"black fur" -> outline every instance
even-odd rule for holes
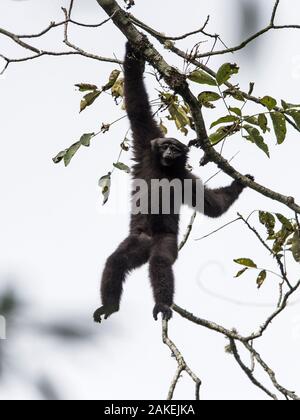
[[[132,215],[129,236],[107,260],[102,279],[101,289],[102,307],[95,312],[94,316],[95,322],[101,322],[101,317],[107,318],[113,313],[119,310],[123,284],[127,275],[133,270],[149,262],[150,266],[150,277],[154,295],[155,303],[153,314],[156,321],[160,312],[165,320],[169,320],[172,316],[171,307],[173,303],[174,289],[174,277],[172,267],[178,256],[178,237],[179,215],[172,213],[167,215],[160,214],[138,215]],[[188,147],[174,139],[166,139],[154,120],[143,79],[145,64],[139,53],[127,44],[124,67],[125,73],[125,95],[127,112],[131,125],[133,136],[133,144],[135,164],[133,170],[134,178],[143,179],[148,183],[154,179],[193,179],[193,192],[196,197],[196,182],[197,178],[186,170]],[[214,190],[205,188],[204,213],[210,217],[218,217],[225,213],[238,197],[245,187],[235,180],[230,186]],[[166,163],[162,156],[175,158]]]

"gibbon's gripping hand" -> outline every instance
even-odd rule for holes
[[[234,182],[233,180],[233,185],[235,185],[239,188],[238,189],[242,191],[243,190],[248,187],[246,186],[239,181],[235,180]],[[248,174],[244,176],[248,178],[252,181],[256,181],[255,180],[254,176]]]
[[[250,179],[251,181],[255,181],[255,177],[251,175],[247,174],[246,177]]]
[[[173,314],[172,310],[168,305],[162,304],[157,303],[154,308],[153,312],[153,316],[156,322],[158,320],[158,316],[160,312],[162,315],[163,320],[169,321],[172,318]]]
[[[103,306],[96,310],[93,316],[96,323],[101,323],[102,321],[102,317],[103,315],[105,320],[109,318],[112,314],[118,312],[119,310],[119,306],[117,305],[106,305],[108,306]]]
[[[131,42],[127,42],[126,45],[126,54],[124,66],[126,70],[124,71],[129,70],[131,73],[135,71],[135,72],[144,73],[145,67],[145,61],[141,54],[136,50],[134,49],[130,43]]]

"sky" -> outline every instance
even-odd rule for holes
[[[147,266],[133,273],[126,284],[121,311],[101,326],[92,325],[92,313],[99,305],[99,282],[105,260],[128,234],[128,177],[117,170],[114,174],[110,201],[104,208],[97,180],[110,170],[129,127],[126,118],[113,126],[107,134],[97,137],[89,149],[80,150],[68,168],[53,164],[52,157],[78,140],[83,133],[98,131],[103,123],[112,122],[125,114],[106,94],[88,110],[79,115],[80,95],[73,85],[82,82],[104,84],[110,72],[119,66],[78,57],[46,58],[12,65],[0,79],[1,196],[0,223],[1,238],[0,289],[12,284],[27,303],[25,322],[71,319],[93,330],[93,338],[75,347],[57,342],[41,333],[26,331],[21,328],[12,337],[8,329],[7,343],[11,365],[18,365],[26,378],[44,372],[55,384],[62,399],[164,399],[177,366],[161,340],[161,324],[154,322],[152,316],[153,301]],[[197,239],[236,218],[237,211],[247,216],[254,209],[266,209],[294,216],[280,204],[247,190],[229,212],[217,221],[198,216],[190,240],[175,265],[176,283],[176,303],[200,316],[247,334],[255,330],[274,309],[278,298],[278,282],[271,276],[261,290],[257,290],[254,272],[238,280],[233,277],[238,270],[233,260],[242,257],[252,258],[261,266],[276,270],[276,266],[243,225],[237,223],[202,241]],[[196,0],[182,2],[137,0],[132,12],[141,20],[163,32],[174,35],[188,32],[202,25],[208,14],[211,18],[208,31],[220,34],[227,45],[236,45],[254,30],[267,25],[274,1],[252,1],[258,14],[250,26],[250,9],[243,18],[242,0],[200,2]],[[202,399],[265,400],[265,395],[252,385],[224,348],[228,344],[223,337],[194,325],[175,315],[170,325],[170,336],[182,351],[186,360],[203,381]],[[277,31],[264,36],[242,52],[225,57],[241,66],[239,81],[244,90],[254,80],[256,96],[270,95],[299,103],[300,60],[299,34],[295,31]],[[297,174],[299,142],[297,133],[289,129],[287,141],[279,148],[273,135],[267,137],[273,159],[269,160],[258,149],[237,137],[226,145],[226,157],[239,153],[233,164],[242,172],[254,174],[258,182],[300,200]],[[291,389],[300,389],[300,303],[297,295],[287,310],[272,326],[258,347],[278,375],[278,380]],[[61,0],[2,0],[0,7],[0,27],[16,33],[34,33],[63,18],[60,8],[69,2]],[[71,28],[71,41],[91,52],[123,59],[125,38],[110,23],[99,29]],[[0,386],[0,399],[40,399],[40,394],[7,365],[7,374]],[[74,19],[84,22],[98,23],[106,18],[95,0],[75,1]],[[282,0],[278,16],[280,23],[294,23],[300,12],[298,0]],[[62,29],[57,29],[34,44],[45,49],[65,50]],[[189,399],[194,395],[193,384],[184,374],[174,395],[178,399]],[[204,181],[217,171],[214,165],[199,169],[199,151],[192,151],[191,162],[196,172]],[[10,56],[22,57],[25,53],[1,35],[0,50]],[[231,179],[222,173],[209,184],[213,187],[227,185]],[[182,63],[171,53],[163,51],[168,62],[182,69]],[[296,282],[299,277],[299,266],[290,261],[290,277]],[[157,94],[152,76],[147,75],[147,85],[152,99]],[[221,111],[219,107],[215,113],[206,109],[204,116],[209,125]],[[184,209],[181,226],[182,236],[192,213]],[[180,44],[182,50],[204,38],[197,36]],[[224,57],[211,59],[210,66],[216,70],[225,61]],[[169,123],[170,135],[179,136]],[[130,166],[130,154],[122,159]]]

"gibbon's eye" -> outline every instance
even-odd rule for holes
[[[162,145],[160,149],[163,151],[166,151],[170,146],[167,144],[163,144],[165,145]]]

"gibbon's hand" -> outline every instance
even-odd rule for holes
[[[255,181],[255,177],[249,174],[246,174],[248,175],[244,175],[252,181]]]
[[[158,320],[158,316],[160,312],[162,315],[163,320],[169,321],[172,318],[173,314],[172,310],[168,305],[157,303],[154,308],[153,312],[153,316],[156,322]]]
[[[119,310],[119,305],[110,305],[106,306],[103,306],[96,310],[93,316],[96,323],[101,323],[102,321],[102,317],[103,315],[105,320],[109,318],[112,314],[118,312]]]
[[[232,184],[235,184],[241,187],[243,188],[241,189],[244,189],[248,187],[241,182],[237,180],[236,180],[232,182],[234,183]],[[255,180],[254,176],[253,176],[249,174],[245,175],[245,178],[246,176],[249,180],[254,181],[255,181]]]

